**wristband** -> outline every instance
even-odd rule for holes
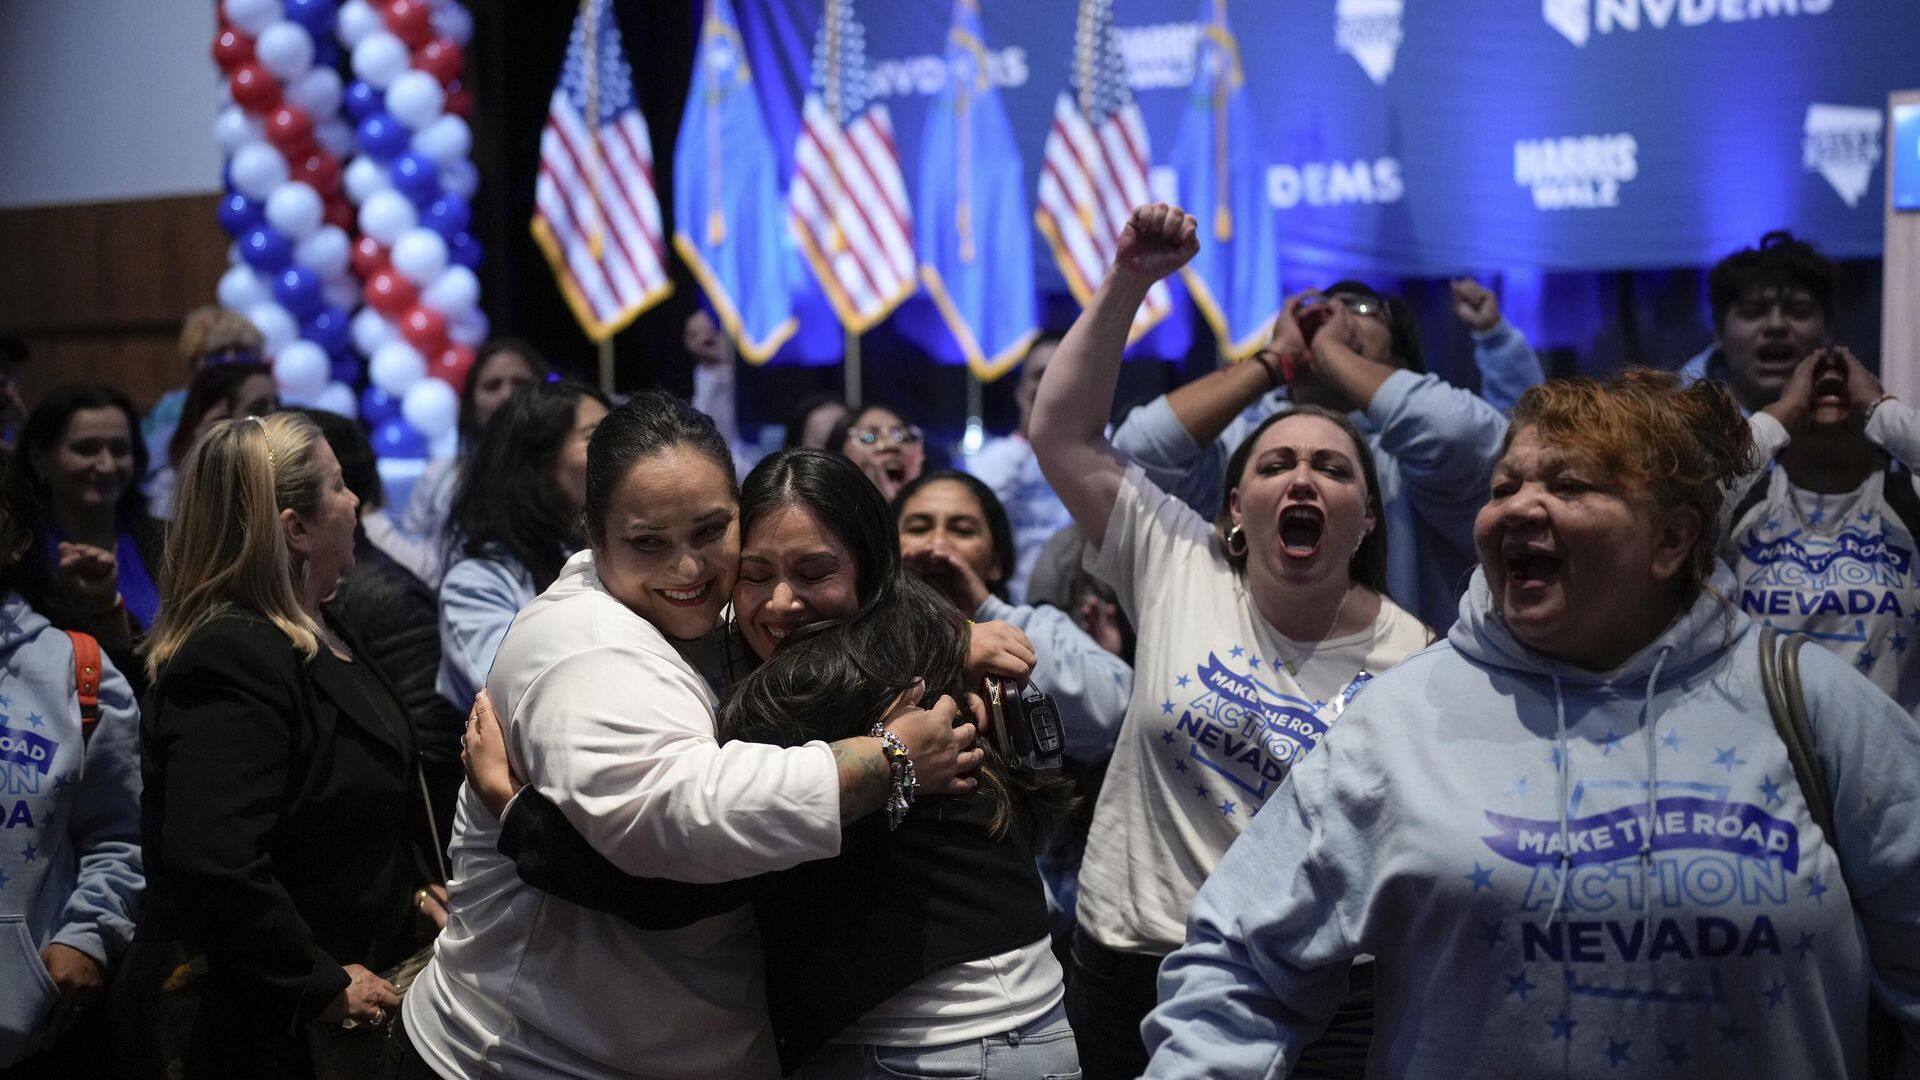
[[[1301,366],[1299,361],[1289,355],[1264,349],[1254,354],[1253,359],[1259,362],[1268,375],[1270,389],[1278,389],[1280,386],[1290,384],[1297,369]]]
[[[890,831],[897,829],[912,806],[918,785],[914,767],[903,741],[881,723],[876,723],[870,732],[871,736],[881,741],[883,754],[889,767],[890,777],[890,791],[885,807]]]
[[[1863,413],[1863,422],[1870,422],[1873,415],[1880,405],[1889,400],[1897,400],[1896,396],[1890,393],[1883,393],[1866,407]]]

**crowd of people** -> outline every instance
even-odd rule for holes
[[[1713,345],[1675,369],[1551,381],[1492,293],[1467,279],[1452,288],[1481,376],[1473,392],[1426,371],[1415,316],[1403,299],[1351,280],[1289,296],[1265,350],[1116,416],[1121,352],[1146,293],[1200,250],[1195,219],[1163,203],[1134,211],[1109,272],[1069,330],[1036,342],[1018,378],[1018,428],[944,469],[907,404],[801,399],[771,456],[738,436],[729,343],[705,314],[686,325],[695,394],[608,398],[512,338],[482,348],[461,395],[458,447],[390,506],[366,431],[346,417],[280,405],[257,330],[218,308],[193,313],[181,332],[187,384],[142,413],[114,387],[75,384],[20,402],[13,351],[0,358],[0,762],[6,781],[0,919],[13,933],[0,1016],[0,1076],[43,1078],[1012,1078],[1729,1075],[1886,1077],[1920,1058],[1920,624],[1920,419],[1831,334],[1838,272],[1808,241],[1773,232],[1712,270]]]

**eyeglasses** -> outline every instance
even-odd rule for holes
[[[883,438],[898,446],[911,446],[921,442],[924,436],[918,427],[909,425],[905,427],[894,426],[883,429],[877,428],[853,428],[848,431],[849,438],[863,446],[873,446],[879,443]]]
[[[1302,307],[1338,302],[1342,306],[1357,315],[1373,318],[1383,323],[1389,321],[1385,301],[1362,295],[1343,292],[1335,295],[1316,294],[1303,300]]]

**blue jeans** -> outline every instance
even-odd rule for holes
[[[797,1080],[1002,1080],[1080,1080],[1081,1072],[1074,1037],[1061,1004],[1043,1016],[1012,1030],[962,1042],[924,1047],[894,1047],[830,1043],[806,1062],[795,1075]]]

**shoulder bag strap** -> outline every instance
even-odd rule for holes
[[[91,737],[100,717],[99,692],[102,667],[101,650],[97,640],[89,634],[70,630],[65,632],[73,646],[76,694],[82,723],[83,743]]]

